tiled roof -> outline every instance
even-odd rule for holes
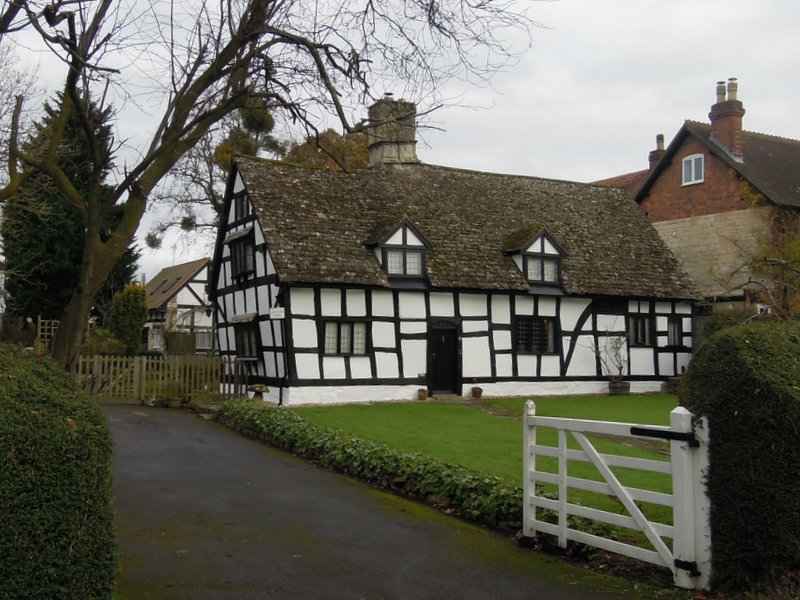
[[[737,161],[726,149],[710,137],[711,129],[710,124],[687,120],[667,149],[665,154],[650,174],[642,183],[635,195],[637,201],[641,201],[661,172],[670,162],[684,139],[690,135],[707,146],[712,153],[727,164],[760,191],[772,202],[778,205],[800,207],[800,140],[781,137],[744,130],[740,133],[743,150],[743,160]]]
[[[528,290],[529,284],[503,249],[508,237],[516,231],[542,228],[563,248],[562,281],[566,293],[686,298],[696,296],[685,273],[632,200],[620,190],[572,182],[471,171],[423,164],[371,169],[350,173],[322,172],[258,159],[239,157],[237,163],[271,249],[279,277],[285,282],[346,283],[389,286],[389,280],[364,242],[402,222],[413,224],[428,242],[427,275],[432,287],[445,288]]]
[[[607,187],[621,188],[633,196],[638,190],[647,177],[650,171],[648,168],[643,170],[637,171],[616,176],[596,181],[592,184]]]
[[[204,267],[209,263],[208,257],[173,266],[163,269],[152,279],[146,284],[146,303],[148,309],[155,309],[164,305]]]

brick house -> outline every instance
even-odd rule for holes
[[[715,103],[711,107],[709,124],[686,120],[666,150],[663,135],[657,136],[657,147],[649,155],[649,168],[599,181],[594,183],[627,189],[708,300],[726,306],[748,304],[755,300],[774,301],[775,287],[754,275],[751,266],[754,260],[768,245],[780,243],[784,236],[797,232],[800,219],[800,140],[796,140],[743,130],[741,122],[746,111],[738,97],[738,82],[733,77],[726,82],[717,82]]]

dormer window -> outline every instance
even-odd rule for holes
[[[527,279],[532,283],[550,285],[558,285],[560,281],[560,252],[546,234],[541,234],[522,254],[522,270],[526,275]]]
[[[701,154],[693,154],[684,158],[682,162],[682,186],[691,185],[701,183],[704,181],[704,156]]]
[[[427,246],[420,232],[414,227],[407,223],[385,229],[366,244],[374,246],[374,253],[381,266],[391,278],[422,278],[425,274],[425,267]]]

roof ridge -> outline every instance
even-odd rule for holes
[[[595,187],[606,189],[614,189],[603,186],[599,186],[589,182],[583,182],[572,180],[544,177],[531,175],[485,171],[474,169],[468,169],[443,165],[439,165],[421,162],[417,164],[420,166],[457,172],[470,173],[508,178],[509,177],[524,179],[529,180],[545,181],[571,184],[580,186]]]
[[[750,130],[744,129],[743,128],[742,133],[756,136],[763,137],[796,144],[800,144],[800,139],[783,136]],[[699,125],[707,129],[711,128],[711,124],[686,118],[685,123],[689,123],[695,125]]]

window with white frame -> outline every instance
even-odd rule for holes
[[[688,185],[700,183],[704,182],[704,156],[701,154],[693,154],[684,158],[682,162],[682,185]]]
[[[367,322],[341,321],[326,321],[324,324],[324,354],[329,355],[363,355],[367,353]]]
[[[542,235],[535,240],[523,255],[522,269],[529,281],[533,283],[538,283],[550,285],[555,285],[559,284],[560,278],[560,254],[557,248],[546,235]]]
[[[387,273],[392,277],[420,278],[424,275],[425,267],[425,245],[417,235],[406,226],[403,226],[382,245],[379,251],[379,257]]]
[[[683,346],[683,337],[682,318],[671,316],[668,320],[668,345],[674,347]]]

